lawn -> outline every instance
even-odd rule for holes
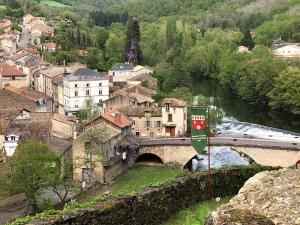
[[[118,195],[131,194],[136,192],[143,188],[143,187],[157,185],[164,183],[177,177],[188,173],[188,171],[178,170],[172,170],[166,167],[162,166],[153,166],[139,165],[137,164],[127,171],[126,173],[119,177],[113,185],[111,191],[113,195]]]
[[[42,4],[54,7],[59,7],[61,8],[66,7],[70,7],[70,6],[62,4],[62,3],[52,0],[41,0],[41,4]]]
[[[225,197],[227,198],[224,198],[219,201],[214,200],[212,201],[205,201],[197,204],[193,206],[178,212],[172,216],[171,217],[168,221],[162,224],[163,225],[203,225],[205,221],[206,216],[211,212],[218,208],[221,205],[228,202],[230,199],[230,197]]]

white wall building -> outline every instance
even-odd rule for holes
[[[275,56],[281,57],[294,58],[300,57],[300,44],[295,43],[293,44],[288,44],[284,46],[278,47],[272,51]]]
[[[162,103],[162,116],[163,134],[161,135],[168,137],[176,137],[184,135],[187,129],[187,106],[186,102],[173,98],[165,98]]]
[[[87,100],[91,100],[91,104],[97,104],[109,98],[109,81],[108,77],[102,76],[97,72],[88,68],[81,68],[63,77],[64,97],[65,113],[68,115],[76,115],[80,109],[86,107]]]
[[[5,136],[5,140],[3,145],[5,153],[8,156],[13,156],[14,153],[18,145],[19,140],[19,136],[14,134],[10,134],[10,135]]]
[[[143,74],[150,74],[154,72],[150,69],[146,67],[138,65],[136,66],[130,63],[118,63],[110,70],[109,71],[109,75],[113,77],[113,82],[128,82],[126,81],[136,76]]]

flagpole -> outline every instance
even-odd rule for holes
[[[211,173],[211,155],[210,148],[211,142],[210,138],[211,134],[210,128],[211,130],[211,126],[210,122],[211,124],[210,115],[210,109],[208,105],[208,143],[207,141],[208,145],[208,186],[209,196],[209,200],[212,200],[212,190]]]

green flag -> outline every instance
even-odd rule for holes
[[[207,145],[208,125],[208,122],[207,109],[205,108],[190,108],[191,124],[191,141],[192,145],[196,151],[200,154],[202,154],[204,150]]]

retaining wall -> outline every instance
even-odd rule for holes
[[[195,203],[208,199],[207,183],[208,174],[203,172],[193,174],[183,177],[178,178],[161,186],[148,188],[132,196],[114,197],[97,204],[90,208],[82,209],[63,215],[51,215],[42,220],[28,223],[38,225],[42,224],[53,225],[129,225],[159,225],[173,214],[179,210],[190,206]],[[246,167],[240,167],[224,169],[212,171],[212,181],[213,197],[220,197],[233,195],[237,194],[239,190],[248,179],[260,171],[275,169],[270,167],[250,166]]]

